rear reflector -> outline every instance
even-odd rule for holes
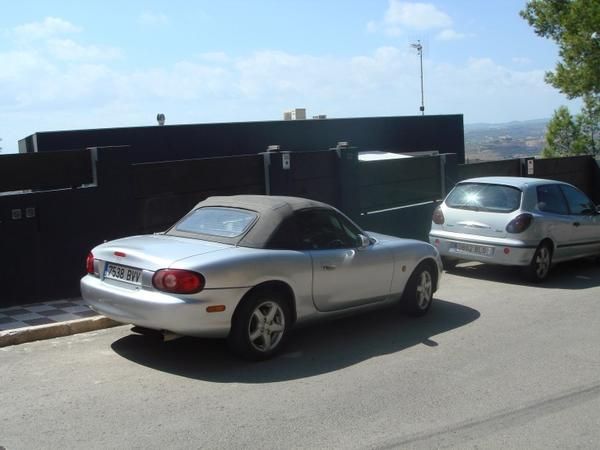
[[[191,271],[179,269],[161,269],[154,274],[152,281],[154,287],[158,290],[171,293],[186,294],[191,294],[199,292],[204,288],[205,280],[201,274]]]
[[[119,251],[115,251],[114,254],[115,256],[120,257],[126,257],[126,254],[123,252]]]
[[[225,305],[214,305],[206,308],[206,311],[209,313],[217,312],[221,312],[225,311],[226,308]]]

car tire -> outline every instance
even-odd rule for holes
[[[232,320],[232,326],[228,341],[231,349],[241,357],[251,360],[263,360],[271,358],[281,350],[286,342],[291,324],[291,316],[289,304],[275,291],[258,291],[245,299],[236,311]]]
[[[546,242],[540,244],[536,250],[530,263],[525,269],[525,276],[531,281],[537,283],[541,283],[547,278],[551,268],[552,260],[552,247]]]
[[[443,269],[447,271],[451,271],[455,269],[459,261],[457,258],[452,258],[443,256],[441,257],[442,261]]]
[[[433,265],[425,262],[418,265],[407,282],[402,300],[403,305],[407,314],[417,317],[425,315],[429,310],[433,301],[434,284],[435,276]]]

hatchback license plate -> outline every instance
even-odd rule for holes
[[[109,263],[107,263],[105,268],[104,275],[104,279],[111,279],[133,284],[136,285],[141,285],[142,270],[120,265]]]
[[[493,247],[477,245],[473,244],[457,243],[456,246],[456,251],[460,253],[467,253],[486,256],[492,256],[494,252],[494,248]]]

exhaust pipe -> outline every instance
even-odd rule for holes
[[[134,326],[131,330],[133,332],[154,338],[158,338],[164,342],[169,342],[180,338],[184,336],[182,336],[167,330],[158,330],[150,329],[138,326]]]

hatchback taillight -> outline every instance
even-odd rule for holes
[[[435,224],[440,225],[444,224],[445,220],[443,213],[440,206],[438,206],[438,208],[437,206],[433,212],[432,219],[432,220]]]
[[[161,269],[156,272],[152,279],[153,286],[158,290],[171,293],[186,294],[191,294],[199,292],[204,288],[205,280],[202,275],[192,271],[177,269]]]
[[[533,215],[526,213],[524,213],[519,215],[509,222],[506,227],[506,231],[510,233],[520,233],[526,230],[531,224],[533,220]]]
[[[86,270],[88,274],[94,274],[94,255],[90,252],[87,257],[86,260]]]

